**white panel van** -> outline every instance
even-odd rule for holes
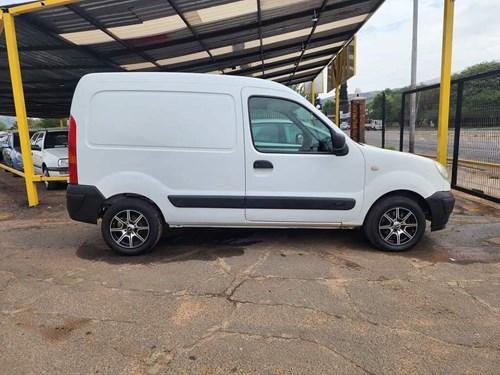
[[[431,221],[431,230],[444,229],[454,205],[446,170],[440,163],[421,157],[359,144],[346,137],[330,120],[296,92],[276,82],[243,77],[180,73],[103,73],[84,76],[76,88],[71,109],[69,141],[69,166],[70,184],[67,190],[67,208],[72,219],[95,224],[100,220],[103,238],[112,249],[128,255],[145,253],[156,245],[164,229],[170,227],[363,228],[368,239],[379,249],[390,251],[405,251],[417,243],[425,231],[426,219]]]

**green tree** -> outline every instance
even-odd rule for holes
[[[464,84],[462,114],[462,126],[487,126],[487,124],[496,124],[500,123],[500,111],[498,110],[500,101],[500,75],[465,81]],[[484,62],[473,65],[454,75],[453,79],[469,76],[500,69],[500,61],[496,61]]]
[[[400,89],[395,90],[391,89],[385,89],[384,91],[378,92],[375,96],[371,101],[367,103],[367,111],[371,119],[382,119],[382,113],[383,93],[385,93],[386,99],[386,106],[385,110],[386,118],[386,126],[396,126],[399,124],[401,107],[402,94]]]
[[[28,128],[31,129],[36,128],[36,126],[37,120],[32,118],[28,118]],[[16,130],[18,129],[18,125],[17,120],[15,120],[11,128],[11,130]]]
[[[323,107],[324,108],[325,114],[333,114],[334,110],[334,102],[330,100],[326,100]]]
[[[487,124],[500,124],[500,113],[498,103],[500,103],[500,75],[464,81],[462,120],[462,126],[487,126]],[[372,100],[367,103],[367,116],[372,119],[382,119],[382,92],[386,93],[386,126],[394,126],[399,125],[401,114],[401,107],[402,91],[408,88],[388,89],[378,93]],[[437,127],[439,104],[439,88],[421,91],[417,93],[417,127],[427,127],[433,124]],[[494,70],[500,70],[500,61],[483,62],[473,65],[452,76],[453,80]],[[454,126],[453,116],[456,110],[456,100],[457,84],[453,84],[450,105],[450,127]],[[408,102],[409,98],[407,95],[407,104],[406,111],[408,111]]]
[[[500,60],[495,60],[487,62],[483,62],[470,66],[466,68],[460,72],[452,75],[452,79],[478,74],[494,70],[496,70],[500,69]]]
[[[34,127],[39,128],[50,128],[59,127],[60,125],[60,120],[58,119],[39,119],[35,121]],[[63,120],[63,124],[67,123],[65,122],[67,121]]]
[[[0,121],[0,131],[7,131],[9,129],[6,124]]]

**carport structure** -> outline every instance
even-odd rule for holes
[[[354,36],[384,0],[215,0],[211,1],[165,0],[99,0],[45,0],[2,8],[5,41],[1,41],[0,79],[4,84],[0,91],[0,113],[17,117],[25,168],[23,175],[25,179],[29,206],[39,204],[35,183],[48,179],[34,174],[29,143],[27,117],[61,118],[68,117],[72,95],[78,81],[85,74],[97,72],[145,71],[191,72],[240,75],[269,79],[288,85],[312,80]],[[8,88],[9,70],[13,93]],[[49,177],[53,181],[61,178]]]
[[[39,204],[35,183],[49,179],[56,180],[61,178],[39,176],[34,174],[29,143],[27,117],[61,118],[68,117],[72,95],[78,81],[85,74],[96,72],[155,71],[209,73],[248,76],[273,80],[288,85],[312,81],[352,39],[358,31],[384,1],[382,0],[195,0],[87,0],[46,0],[4,7],[2,12],[5,40],[0,40],[0,81],[4,84],[0,88],[0,113],[17,117],[25,168],[23,175],[25,179],[29,206]],[[9,81],[12,85],[12,92],[8,87]]]

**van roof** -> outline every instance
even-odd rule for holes
[[[122,82],[125,80],[131,82],[152,82],[156,83],[160,82],[204,84],[211,85],[226,85],[244,87],[248,86],[266,88],[283,91],[288,91],[292,89],[276,82],[258,78],[247,77],[204,73],[187,73],[153,72],[117,72],[115,73],[94,73],[83,76],[79,84],[84,83],[97,82],[101,83],[106,82]]]

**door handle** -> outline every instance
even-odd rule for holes
[[[264,160],[256,160],[253,165],[254,169],[273,169],[273,165],[270,161]]]

